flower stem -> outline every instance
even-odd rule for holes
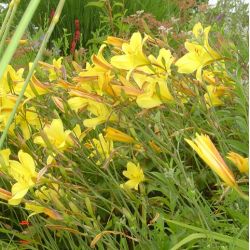
[[[243,192],[242,191],[239,187],[238,185],[234,187],[234,190],[238,193],[240,197],[247,201],[249,201],[249,196]]]

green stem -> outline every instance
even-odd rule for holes
[[[240,197],[247,201],[249,201],[249,196],[242,191],[239,187],[238,185],[234,187],[234,190],[238,193]]]
[[[3,22],[0,30],[0,37],[2,37],[4,30],[5,32],[6,25],[8,21],[11,14],[11,13],[13,6],[11,5],[9,5],[9,7]]]
[[[14,2],[14,5],[9,19],[4,30],[4,32],[3,36],[0,36],[1,37],[0,46],[0,56],[1,56],[4,46],[4,45],[6,41],[6,39],[9,33],[11,25],[14,19],[15,15],[19,2]]]
[[[57,22],[58,22],[63,7],[65,2],[65,0],[60,0],[59,4],[58,5],[54,16],[42,43],[40,48],[29,72],[27,76],[23,86],[19,94],[18,98],[12,111],[9,117],[6,125],[2,135],[0,139],[0,149],[2,148],[10,126],[12,122],[17,111],[19,105],[22,99],[29,82],[31,77],[32,77],[33,73],[38,62],[41,58],[51,35]],[[0,80],[1,78],[1,70],[0,72]],[[14,37],[13,40],[11,41],[14,41]],[[39,3],[40,0],[38,0]]]
[[[190,242],[191,241],[198,239],[204,238],[208,238],[206,234],[202,233],[196,233],[192,234],[186,237],[180,241],[169,250],[177,250],[179,249],[184,245]]]

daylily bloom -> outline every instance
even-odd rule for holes
[[[138,95],[136,101],[139,107],[144,108],[151,108],[156,107],[166,102],[170,102],[174,100],[174,99],[169,90],[167,84],[167,79],[171,72],[170,68],[172,63],[174,59],[170,51],[165,49],[161,49],[157,58],[152,55],[148,56],[151,63],[150,67],[148,66],[138,67],[136,71],[133,72],[133,77],[139,88],[140,88],[145,92]]]
[[[198,154],[209,167],[229,186],[234,187],[238,186],[237,185],[234,175],[228,167],[219,153],[216,148],[212,141],[210,140],[209,136],[201,134],[196,133],[196,138],[192,140],[186,139],[185,140]]]
[[[197,70],[196,75],[197,80],[202,81],[202,68],[221,58],[221,56],[210,47],[208,40],[208,36],[211,26],[207,27],[204,30],[201,24],[202,23],[198,23],[194,26],[193,31],[193,33],[196,39],[197,40],[199,40],[199,44],[197,41],[192,42],[185,42],[185,47],[188,51],[188,53],[179,59],[175,64],[178,68],[178,72],[180,73],[184,73],[188,74],[192,73]]]
[[[12,80],[14,87],[17,83],[22,82],[24,82],[23,74],[24,70],[24,68],[20,68],[20,69],[16,71],[11,65],[8,65],[8,73],[10,77],[11,81]]]
[[[224,104],[224,102],[219,98],[228,94],[228,90],[230,90],[230,88],[222,85],[218,86],[210,85],[208,86],[207,87],[207,92],[204,96],[208,108],[209,108],[213,106],[220,106]]]
[[[166,74],[170,74],[171,72],[170,68],[174,60],[174,58],[171,53],[170,50],[167,50],[163,48],[161,49],[160,49],[158,57],[156,59],[153,55],[149,55],[148,59],[149,59],[151,63],[154,68],[155,72],[158,74],[162,73]]]
[[[147,38],[147,35],[142,41],[141,33],[137,32],[132,35],[132,36],[129,43],[123,43],[122,46],[122,50],[125,54],[124,55],[120,55],[114,56],[111,58],[111,64],[115,67],[119,69],[130,70],[132,70],[139,66],[141,66],[149,64],[149,62],[148,58],[144,55],[142,47]]]
[[[121,185],[122,188],[126,188],[138,190],[138,187],[141,182],[145,181],[145,179],[143,171],[141,168],[139,162],[137,165],[132,162],[128,162],[127,165],[127,171],[123,171],[123,175],[129,179],[126,183],[122,184]]]
[[[36,97],[36,95],[43,95],[49,92],[49,89],[50,85],[40,82],[35,76],[34,74],[31,78],[31,80],[25,91],[24,96],[31,99],[32,98]],[[24,82],[19,82],[15,87],[14,89],[15,93],[19,94],[23,86]],[[31,86],[31,83],[34,89],[34,92]]]
[[[108,106],[103,103],[101,103],[89,100],[88,103],[87,110],[96,117],[88,119],[85,119],[83,123],[85,127],[90,128],[94,128],[98,125],[103,123],[109,120],[110,121],[115,121],[117,120],[117,116],[108,108]]]
[[[0,93],[2,89],[5,93],[9,93],[11,91],[9,90],[13,88],[17,85],[16,84],[20,83],[23,84],[24,82],[23,74],[24,70],[23,68],[20,69],[16,71],[11,65],[8,65],[1,79],[0,80]]]
[[[131,143],[135,142],[135,139],[125,133],[122,132],[122,131],[109,127],[106,130],[105,128],[106,135],[105,133],[105,138],[109,140],[123,142],[127,143]]]
[[[9,174],[17,181],[12,187],[12,197],[8,202],[9,204],[14,205],[18,205],[26,194],[30,188],[32,188],[36,183],[38,174],[35,170],[35,162],[32,157],[27,153],[26,153],[21,150],[18,153],[18,155],[19,161],[10,160]]]
[[[228,159],[234,163],[234,164],[238,169],[241,173],[245,173],[248,174],[249,170],[249,159],[247,158],[242,157],[242,156],[237,153],[233,152],[229,152],[227,156]]]
[[[168,89],[167,83],[164,79],[160,79],[156,82],[150,82],[146,84],[143,88],[145,91],[144,93],[137,96],[136,103],[137,103],[139,107],[148,109],[151,108],[157,107],[166,102],[172,102],[174,99]],[[158,89],[160,91],[157,91],[157,87]]]
[[[100,48],[97,54],[95,54],[91,57],[92,63],[92,64],[87,63],[86,68],[86,69],[80,71],[77,77],[75,77],[72,79],[78,83],[77,87],[81,90],[89,92],[89,93],[94,92],[102,96],[108,87],[109,83],[113,77],[111,73],[111,69],[113,68],[111,64],[107,62],[103,55],[103,51],[107,45],[103,44]]]
[[[39,64],[45,69],[49,71],[49,81],[51,82],[58,79],[62,74],[62,61],[63,57],[61,57],[56,60],[56,58],[55,60],[54,58],[52,63],[53,65],[47,63],[41,62],[40,60]]]
[[[96,157],[100,159],[96,163],[97,165],[101,165],[102,161],[103,161],[109,158],[110,155],[113,150],[113,141],[109,140],[105,140],[105,139],[102,134],[99,134],[99,139],[94,138],[92,141],[93,144],[92,147],[94,149],[90,155],[90,157]]]
[[[70,135],[71,131],[69,130],[64,131],[63,123],[62,123],[61,119],[54,119],[50,125],[46,125],[44,129],[43,130],[47,137],[49,141],[49,143],[57,149],[61,151],[65,150],[68,147],[72,144],[72,140],[70,139]],[[34,140],[34,143],[42,145],[43,147],[47,147],[48,146],[44,140],[41,136],[37,136]]]
[[[216,85],[217,84],[216,80],[215,75],[212,71],[204,70],[203,69],[202,78],[205,79],[203,80],[209,84],[214,85]]]

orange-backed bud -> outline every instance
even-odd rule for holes
[[[162,152],[162,150],[159,146],[154,143],[155,142],[151,140],[149,143],[150,146],[155,152],[160,153]]]
[[[63,104],[63,100],[59,97],[53,96],[52,99],[56,106],[64,113],[65,113],[65,110]]]
[[[131,143],[135,142],[135,139],[128,135],[116,129],[109,127],[106,130],[105,128],[106,135],[105,133],[105,138],[109,140],[123,142],[127,143]]]
[[[7,200],[11,199],[12,195],[11,192],[8,191],[4,189],[0,188],[0,198],[4,200]]]
[[[55,220],[62,220],[63,218],[58,212],[53,209],[45,208],[44,211],[44,213],[50,217],[51,218]]]
[[[185,140],[198,154],[209,167],[229,186],[234,187],[238,186],[237,185],[234,175],[231,170],[230,170],[217,150],[215,146],[211,140],[210,140],[209,136],[201,134],[196,133],[196,138],[192,140],[185,139]]]
[[[121,48],[123,43],[126,43],[127,41],[123,39],[111,36],[108,36],[106,41],[105,41],[106,43],[114,46],[117,47]]]

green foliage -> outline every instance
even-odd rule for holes
[[[143,10],[146,12],[152,13],[158,20],[167,20],[180,12],[175,1],[168,0],[142,1],[106,0],[95,1],[79,0],[70,1],[66,1],[62,16],[52,36],[51,40],[58,45],[62,42],[57,40],[64,36],[64,29],[66,29],[69,35],[66,43],[70,44],[73,39],[75,30],[75,26],[74,22],[76,18],[80,20],[80,27],[82,35],[82,43],[84,47],[90,40],[92,44],[96,42],[98,47],[100,40],[104,40],[106,36],[112,32],[113,35],[127,34],[129,26],[123,23],[124,16],[133,14],[137,11]],[[52,0],[48,1],[41,1],[38,12],[31,22],[34,26],[46,28],[51,20],[51,14],[57,4],[58,0]],[[27,1],[21,1],[20,6],[20,13],[27,7]],[[98,33],[99,41],[94,38]],[[30,31],[34,32],[31,27],[30,26]],[[60,50],[65,50],[61,46]],[[53,44],[52,41],[50,46],[51,48]]]

